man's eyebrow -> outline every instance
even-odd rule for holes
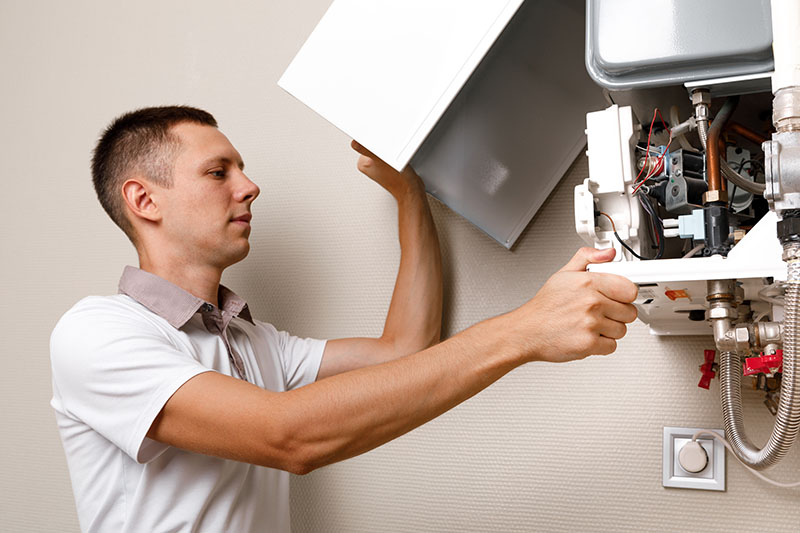
[[[244,162],[241,160],[234,160],[230,158],[222,156],[216,156],[208,159],[201,163],[200,167],[212,166],[215,164],[223,164],[227,165],[236,164],[240,170],[244,170],[245,166]]]

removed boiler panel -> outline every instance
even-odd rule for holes
[[[279,85],[398,170],[410,162],[422,177],[429,192],[509,249],[585,145],[583,114],[606,106],[601,91],[588,77],[583,63],[584,5],[583,0],[502,0],[373,2],[369,0],[335,0],[280,80]]]

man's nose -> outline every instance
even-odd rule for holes
[[[238,186],[237,190],[236,199],[241,202],[249,200],[252,201],[256,199],[260,193],[260,188],[243,173],[241,173],[241,182]]]

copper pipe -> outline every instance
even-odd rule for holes
[[[724,104],[715,117],[708,131],[708,136],[706,150],[706,165],[709,191],[719,191],[723,190],[722,180],[720,166],[720,154],[719,143],[723,129],[726,124],[729,120],[738,104],[739,96],[732,96],[727,98]]]
[[[719,156],[721,160],[727,161],[727,145],[724,139],[720,136],[718,143]],[[727,180],[722,179],[720,183],[720,190],[725,191],[727,190]]]
[[[736,122],[729,122],[725,130],[732,132],[753,143],[760,145],[768,140],[766,137],[750,129],[743,125]]]

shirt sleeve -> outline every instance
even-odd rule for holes
[[[53,379],[60,397],[59,403],[64,414],[79,420],[113,443],[138,462],[146,463],[160,455],[169,446],[149,439],[146,435],[153,421],[167,401],[181,385],[196,375],[211,370],[186,353],[179,351],[166,334],[150,320],[97,299],[88,298],[82,301],[61,318],[53,331],[50,344]]]
[[[283,373],[286,390],[292,390],[306,385],[315,382],[321,365],[324,350],[327,341],[317,339],[296,337],[285,331],[280,331],[270,324],[256,320],[256,324],[263,328],[277,341],[278,357]]]

